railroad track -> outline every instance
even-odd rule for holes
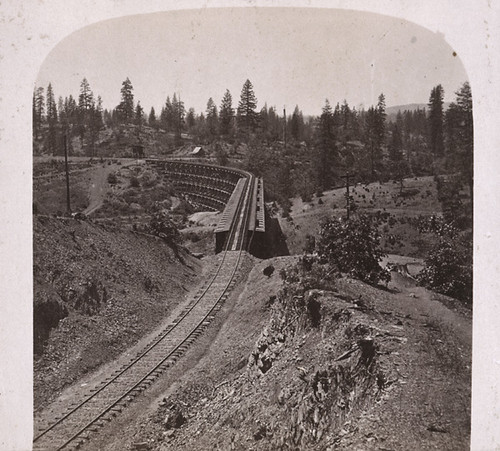
[[[243,195],[238,202],[237,209],[225,247],[225,251],[221,254],[219,263],[213,274],[180,314],[140,351],[119,369],[91,388],[87,394],[81,398],[57,406],[58,416],[48,415],[35,418],[35,429],[33,443],[33,450],[50,450],[77,449],[96,432],[121,412],[135,397],[146,389],[165,371],[172,366],[208,326],[236,283],[236,276],[241,265],[246,244],[246,229],[250,212],[254,180],[253,176],[248,174]]]

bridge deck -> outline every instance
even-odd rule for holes
[[[233,192],[226,205],[221,218],[215,232],[217,233],[229,231],[233,222],[234,216],[237,209],[238,201],[243,194],[243,190],[245,182],[244,178],[240,178]]]
[[[252,206],[248,229],[251,231],[265,232],[265,219],[264,200],[263,179],[260,177],[254,187],[254,190],[252,202]]]

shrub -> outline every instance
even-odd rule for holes
[[[107,180],[109,184],[114,185],[116,185],[118,182],[118,178],[115,172],[108,174]]]
[[[425,267],[418,276],[419,282],[425,286],[438,292],[455,298],[467,303],[472,303],[472,262],[473,262],[471,241],[466,237],[457,237],[453,235],[442,235],[439,242],[431,251],[428,257],[425,261]]]
[[[145,172],[142,176],[141,181],[142,186],[149,188],[156,186],[158,184],[158,180],[153,174],[149,172]]]
[[[193,243],[200,241],[201,237],[195,232],[191,231],[186,234],[186,238]]]
[[[348,220],[344,218],[333,218],[325,222],[322,226],[318,243],[318,254],[322,261],[326,261],[331,267],[335,268],[340,272],[347,273],[351,276],[370,283],[375,284],[381,281],[388,282],[390,278],[390,273],[378,264],[384,254],[380,247],[380,236],[376,221],[368,215],[360,215],[359,217]]]
[[[305,239],[304,252],[308,254],[312,254],[314,252],[316,245],[316,241],[315,236],[308,234],[307,233]]]
[[[181,215],[185,217],[186,217],[194,212],[194,210],[191,204],[185,200],[184,199],[173,209],[173,213]]]
[[[153,215],[150,221],[149,226],[150,233],[160,237],[168,243],[171,244],[177,244],[181,242],[181,237],[180,232],[167,213],[163,211],[161,211],[154,214]]]
[[[140,187],[140,183],[138,177],[136,176],[132,176],[130,180],[130,186],[136,188]]]

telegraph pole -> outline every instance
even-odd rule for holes
[[[354,176],[352,175],[354,174],[349,174],[349,172],[346,172],[346,174],[340,177],[346,179],[346,189],[347,209],[347,220],[349,220],[350,216],[350,205],[349,186],[349,178]]]
[[[70,197],[70,192],[69,177],[68,160],[67,139],[67,132],[65,132],[64,137],[64,143],[65,161],[66,183],[67,206],[67,212],[71,214]]]

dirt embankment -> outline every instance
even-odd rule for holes
[[[200,262],[182,249],[176,252],[160,239],[83,221],[34,216],[34,310],[35,358],[34,387],[36,408],[46,404],[65,386],[77,380],[83,375],[115,357],[160,323],[198,281],[202,266]]]
[[[470,410],[471,314],[455,301],[416,287],[411,279],[396,274],[389,290],[372,287],[356,280],[341,279],[328,286],[322,281],[305,273],[288,272],[298,283],[283,290],[280,272],[297,257],[286,257],[261,262],[252,270],[245,287],[237,299],[230,300],[223,326],[194,369],[180,376],[175,388],[167,392],[119,438],[107,440],[101,449],[198,450],[210,449],[261,450],[290,449],[398,449],[421,450],[426,449],[465,450],[469,448]]]

